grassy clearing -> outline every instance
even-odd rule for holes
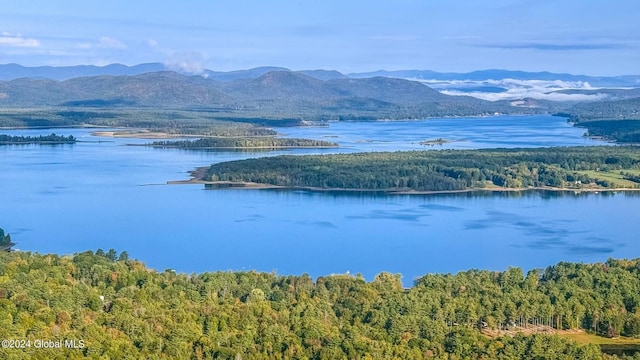
[[[609,338],[587,333],[581,331],[579,332],[559,332],[558,335],[572,340],[581,344],[594,344],[599,346],[604,353],[618,355],[628,355],[630,356],[640,351],[640,339],[636,338],[622,337]]]
[[[609,338],[584,332],[572,332],[568,333],[560,332],[557,335],[571,339],[579,343],[584,344],[611,345],[628,345],[633,346],[640,347],[640,339],[620,336],[621,337]]]
[[[585,174],[591,178],[601,180],[605,180],[613,184],[617,187],[631,188],[638,187],[640,184],[624,179],[622,175],[619,170],[608,172],[588,170],[589,171],[576,171],[580,174]],[[640,174],[640,170],[633,169],[631,170],[622,170],[622,172],[626,172],[634,174]]]

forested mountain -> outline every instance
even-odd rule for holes
[[[400,275],[381,273],[368,283],[361,276],[333,275],[312,279],[307,275],[289,276],[252,272],[220,272],[185,275],[171,271],[155,272],[122,253],[98,251],[66,256],[0,252],[0,338],[31,341],[29,348],[0,347],[0,357],[4,359],[100,358],[197,359],[491,359],[505,360],[548,359],[595,360],[616,358],[605,354],[595,345],[577,345],[562,330],[585,331],[605,337],[637,336],[640,332],[640,260],[609,260],[605,263],[589,264],[561,263],[542,270],[532,270],[525,274],[519,267],[500,272],[472,270],[455,274],[427,274],[408,289],[402,289]],[[75,347],[34,347],[36,341],[76,340]]]
[[[599,137],[623,143],[640,143],[640,97],[633,98],[623,98],[622,100],[602,101],[578,104],[568,109],[563,110],[561,114],[568,117],[570,121],[575,122],[576,126],[582,127],[587,129],[586,135],[590,136]]]
[[[511,106],[507,103],[495,103],[468,97],[458,97],[444,95],[420,83],[406,80],[385,78],[355,79],[334,78],[329,80],[320,80],[298,72],[284,71],[270,71],[257,78],[222,82],[199,76],[188,76],[172,72],[155,72],[132,76],[104,76],[75,78],[63,81],[25,78],[0,82],[0,107],[31,107],[54,106],[79,107],[111,107],[116,106],[190,109],[197,108],[245,112],[244,116],[285,118],[292,117],[316,120],[341,118],[354,119],[414,118],[440,116],[464,116],[500,113],[525,113],[531,110]]]
[[[640,120],[640,96],[635,96],[637,97],[619,100],[605,101],[601,101],[578,104],[568,110],[571,121],[582,122],[596,120],[624,120],[629,119]]]
[[[120,64],[110,64],[105,66],[83,65],[53,67],[55,66],[46,66],[28,67],[17,64],[4,64],[0,65],[0,80],[11,80],[21,78],[38,78],[56,80],[64,80],[79,77],[110,75],[134,75],[165,70],[165,65],[158,63],[148,63],[132,66],[128,66]]]

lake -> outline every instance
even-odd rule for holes
[[[65,254],[101,248],[125,251],[158,271],[170,269],[186,273],[223,270],[254,270],[290,274],[307,273],[314,277],[336,273],[362,273],[368,281],[381,271],[402,273],[405,284],[410,285],[415,277],[431,272],[455,272],[471,268],[502,270],[515,265],[527,270],[566,261],[586,262],[605,261],[608,257],[631,258],[640,257],[640,243],[636,242],[640,227],[637,216],[638,193],[507,192],[424,195],[389,195],[271,190],[204,190],[203,185],[166,185],[166,181],[188,179],[188,170],[216,162],[284,153],[289,154],[426,149],[418,142],[439,137],[454,141],[436,148],[464,148],[602,145],[607,144],[582,137],[584,130],[571,127],[564,119],[548,116],[437,119],[424,121],[331,123],[329,127],[279,128],[279,132],[290,136],[339,141],[341,149],[306,149],[271,152],[195,151],[128,146],[149,140],[93,137],[89,129],[7,130],[0,133],[19,135],[61,134],[73,135],[82,141],[72,145],[46,146],[32,145],[0,146],[0,224],[23,251]]]

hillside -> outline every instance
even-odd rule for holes
[[[592,342],[611,343],[606,337],[640,335],[639,303],[639,260],[609,260],[605,263],[589,264],[560,263],[543,270],[532,270],[525,274],[519,267],[503,271],[471,270],[455,274],[426,274],[407,290],[402,287],[400,274],[381,273],[367,283],[361,276],[333,275],[312,279],[308,275],[290,276],[253,272],[216,272],[186,275],[169,270],[157,272],[115,250],[99,251],[66,256],[0,252],[0,338],[24,340],[25,346],[18,348],[7,345],[0,348],[0,357],[4,359],[100,358],[123,359],[386,359],[617,359],[604,353]],[[557,335],[548,335],[570,328],[574,333],[588,331],[601,336],[591,336],[592,344],[582,345]],[[62,341],[59,347],[37,347],[35,341]],[[507,330],[511,336],[487,335],[487,330]],[[638,342],[625,337],[632,351],[638,351]],[[607,351],[616,352],[615,346],[606,346]]]
[[[299,72],[283,71],[270,71],[256,78],[222,82],[200,76],[190,76],[165,71],[129,76],[110,76],[82,77],[61,81],[25,78],[8,81],[0,81],[0,107],[111,107],[115,106],[181,109],[213,109],[224,112],[232,117],[301,118],[314,120],[335,119],[359,119],[410,118],[444,116],[468,116],[499,113],[526,113],[532,110],[513,107],[506,103],[484,101],[469,97],[444,95],[418,82],[380,77],[365,79],[334,78],[324,81]]]

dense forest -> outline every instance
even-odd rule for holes
[[[29,128],[86,127],[107,127],[128,129],[136,130],[145,129],[149,131],[180,135],[222,136],[234,137],[257,136],[276,136],[276,131],[263,127],[268,123],[273,125],[268,119],[258,118],[227,118],[212,110],[206,110],[200,111],[196,109],[189,110],[118,108],[99,108],[79,109],[59,107],[61,108],[52,108],[0,109],[0,127]],[[283,124],[292,126],[299,125],[299,121],[283,120]]]
[[[219,272],[186,275],[169,270],[156,272],[114,250],[89,251],[71,256],[44,255],[20,252],[0,252],[0,338],[31,340],[30,348],[0,348],[0,358],[7,359],[140,358],[153,359],[545,359],[611,359],[596,345],[582,345],[570,339],[567,329],[579,329],[593,337],[640,336],[640,260],[609,260],[605,263],[587,264],[562,263],[543,269],[526,272],[514,267],[502,272],[472,270],[455,274],[429,274],[417,280],[411,288],[403,288],[399,274],[381,273],[368,282],[358,275],[331,275],[313,280],[308,275],[290,276],[253,272]],[[47,349],[33,347],[36,339],[83,341],[82,346]]]
[[[76,139],[72,135],[66,136],[57,135],[53,133],[49,135],[31,136],[13,136],[4,134],[0,134],[0,145],[13,144],[72,144],[76,142]]]
[[[575,126],[586,128],[587,130],[586,136],[601,137],[607,139],[613,140],[620,143],[640,143],[640,120],[599,120],[597,121],[592,121],[580,122]]]
[[[510,188],[549,187],[578,189],[588,187],[640,187],[637,181],[640,173],[640,146],[594,147],[562,147],[527,149],[447,150],[296,156],[280,156],[219,163],[210,167],[204,180],[211,181],[248,182],[289,187],[307,187],[329,189],[380,190],[452,191],[495,186]]]
[[[204,138],[193,140],[157,141],[147,145],[149,146],[156,147],[166,147],[188,149],[215,149],[238,148],[269,148],[269,149],[302,147],[309,148],[319,148],[338,147],[337,143],[330,142],[326,141],[297,138],[256,137],[247,137],[243,138]]]
[[[586,136],[600,137],[622,143],[640,143],[640,98],[631,98],[627,99],[589,102],[577,104],[561,113],[555,114],[566,117],[577,126],[587,129]]]
[[[640,119],[640,97],[626,99],[586,102],[577,104],[567,110],[568,115],[572,122],[585,122],[595,120],[623,120]]]

